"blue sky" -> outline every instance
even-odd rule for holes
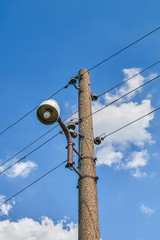
[[[68,83],[71,77],[75,76],[81,68],[90,68],[107,57],[159,26],[159,1],[134,1],[130,0],[114,1],[82,1],[20,0],[0,0],[0,107],[1,111],[0,126],[1,131],[46,99],[53,93]],[[159,232],[160,210],[159,201],[160,197],[159,184],[160,179],[159,128],[160,111],[113,135],[104,141],[100,147],[96,149],[97,162],[98,188],[100,231],[102,239],[118,240],[159,240]],[[77,176],[63,166],[15,198],[2,208],[0,212],[0,238],[5,239],[37,239],[52,239],[59,240],[77,239],[78,203]],[[92,92],[99,94],[117,84],[160,59],[159,49],[160,31],[157,32],[105,63],[90,72]],[[66,142],[64,135],[59,135],[58,137],[32,154],[14,169],[6,174],[1,175],[0,198],[1,202],[9,197],[61,162],[66,160],[67,153],[65,148]],[[94,120],[94,136],[112,131],[160,106],[159,91],[160,84],[158,79],[131,96],[95,115]],[[35,111],[21,122],[0,136],[0,159],[1,163],[33,141],[52,127],[43,125],[37,121]],[[93,105],[93,111],[103,106],[112,100],[152,78],[160,73],[159,64],[153,68],[110,93],[100,98]],[[61,115],[63,119],[69,116],[77,106],[77,91],[71,86],[55,96],[61,108]],[[22,157],[59,131],[58,127],[30,148],[21,154],[16,159]],[[30,235],[34,232],[34,236]]]

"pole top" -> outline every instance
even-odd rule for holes
[[[89,75],[89,71],[85,68],[83,68],[79,70],[78,74],[79,76],[83,74],[87,74],[88,73]]]

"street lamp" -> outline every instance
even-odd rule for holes
[[[46,125],[50,125],[56,123],[54,122],[58,122],[60,126],[64,132],[67,139],[68,145],[67,147],[68,151],[68,162],[66,166],[67,167],[72,167],[73,165],[73,147],[74,143],[73,143],[71,135],[69,130],[65,124],[63,122],[60,117],[60,109],[59,105],[56,101],[52,99],[48,99],[40,104],[37,110],[37,117],[40,122]]]

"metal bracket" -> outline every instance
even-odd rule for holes
[[[70,168],[70,169],[75,167],[72,166],[76,163],[73,161],[72,164],[67,163],[65,166],[65,168]]]
[[[74,142],[71,144],[69,145],[75,146],[75,143]],[[69,144],[68,146],[67,144],[66,149],[68,149]]]
[[[80,117],[79,119],[79,123],[83,122],[84,120],[84,118]]]
[[[76,86],[77,80],[75,80],[79,78],[76,76],[74,77],[71,78],[71,79],[65,87],[64,86],[65,89],[68,88],[69,85],[73,85],[78,91],[79,89],[79,92],[83,92],[83,90],[79,87]]]
[[[79,93],[82,93],[83,91],[83,89],[79,87],[78,86]]]
[[[85,137],[83,134],[79,134],[79,137],[80,139],[84,139]]]
[[[94,176],[86,174],[85,175],[81,175],[79,179],[80,180],[83,178],[87,178],[85,177],[91,178],[95,180],[97,183],[97,180],[100,178],[98,176]]]
[[[79,77],[79,80],[82,80],[83,79],[83,75],[82,73]]]
[[[97,160],[97,157],[88,156],[84,156],[80,158],[83,160],[83,159],[87,159],[87,158],[92,160],[95,161]]]

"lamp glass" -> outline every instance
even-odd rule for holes
[[[50,118],[51,114],[50,111],[45,111],[43,115],[45,119],[46,119]]]

